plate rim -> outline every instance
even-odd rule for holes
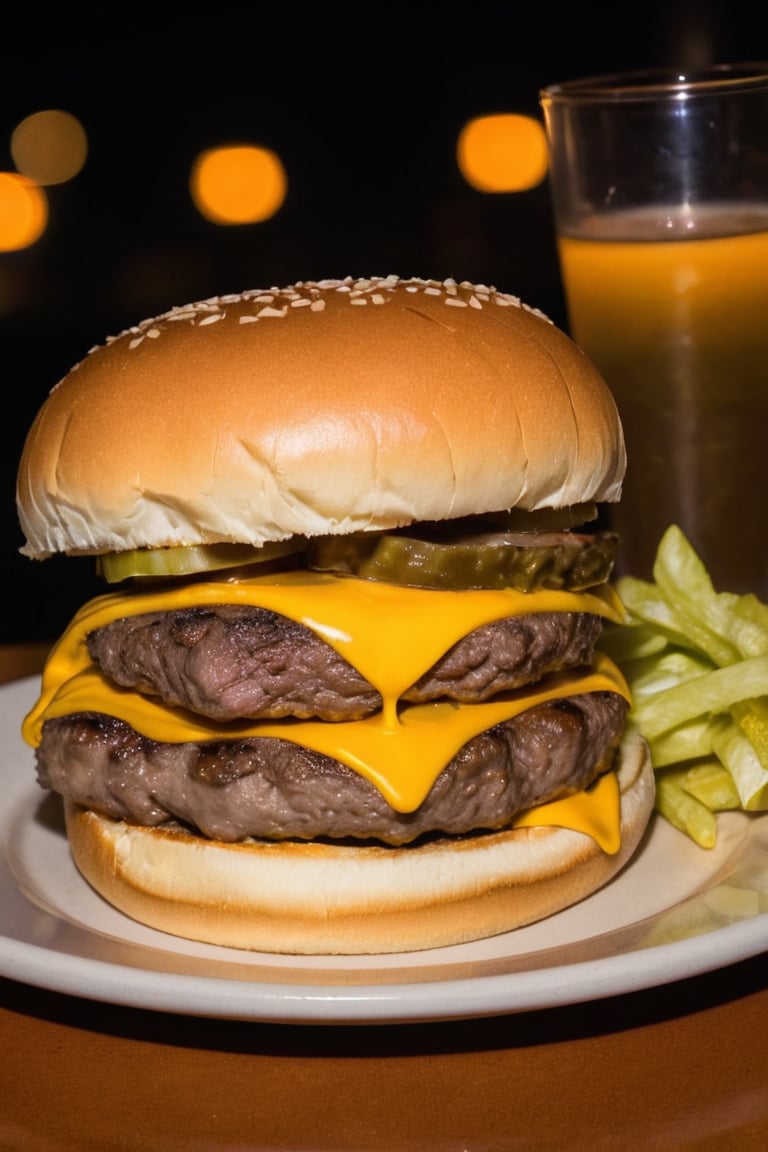
[[[135,968],[108,961],[57,953],[58,969],[50,968],[50,950],[0,935],[0,972],[4,977],[55,992],[113,1005],[174,1014],[267,1023],[322,1024],[380,1024],[434,1022],[538,1011],[574,1004],[607,999],[708,973],[765,952],[765,941],[758,942],[748,929],[751,922],[731,924],[689,940],[674,941],[623,955],[620,973],[612,956],[549,968],[535,968],[519,973],[457,978],[444,981],[415,981],[405,984],[363,984],[341,990],[339,985],[252,982]],[[653,952],[659,963],[654,968],[642,962],[643,951]],[[662,981],[653,973],[664,968]],[[768,912],[760,915],[768,923]]]

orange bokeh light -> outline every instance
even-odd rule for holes
[[[548,160],[546,140],[542,125],[533,117],[509,113],[479,117],[468,122],[461,131],[457,144],[457,161],[463,176],[470,185],[479,191],[490,193],[521,192],[532,188],[543,182],[548,170]]]
[[[54,185],[66,182],[78,174],[84,166],[88,150],[88,143],[85,131],[79,120],[69,113],[58,109],[49,109],[30,115],[20,122],[12,134],[11,151],[15,165],[19,172],[41,185]]]
[[[232,145],[210,149],[202,153],[195,159],[190,178],[190,189],[193,200],[199,212],[214,223],[227,225],[256,223],[268,219],[278,211],[284,202],[287,188],[287,178],[279,157],[269,149],[251,145]]]
[[[28,247],[36,242],[45,230],[48,218],[48,203],[45,191],[26,177],[16,173],[0,172],[0,251],[10,252]]]

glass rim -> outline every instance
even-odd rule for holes
[[[582,103],[597,102],[641,101],[673,97],[684,99],[723,93],[768,89],[768,61],[749,61],[713,65],[689,69],[680,69],[670,66],[596,75],[550,84],[540,89],[539,95],[542,102]]]

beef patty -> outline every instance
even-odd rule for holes
[[[331,721],[360,719],[381,709],[381,696],[347,661],[308,628],[274,612],[250,606],[227,605],[144,614],[122,618],[92,632],[87,641],[90,656],[116,684],[160,697],[165,703],[186,708],[216,720],[302,718],[315,717]],[[443,698],[471,704],[532,683],[546,674],[590,662],[602,625],[600,617],[584,613],[542,613],[504,619],[486,625],[465,636],[404,694],[404,700],[421,703]]]
[[[374,839],[397,846],[429,833],[460,833],[504,827],[516,813],[543,802],[581,790],[611,766],[624,729],[627,704],[618,694],[598,691],[542,704],[471,738],[443,770],[422,805],[414,813],[402,814],[392,809],[376,787],[338,761],[282,739],[256,738],[195,744],[160,744],[140,735],[122,721],[98,714],[80,714],[45,722],[37,757],[39,783],[108,816],[154,827],[176,821],[218,840],[237,841],[249,837],[310,839],[320,837]]]

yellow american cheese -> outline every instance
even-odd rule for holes
[[[339,760],[373,783],[396,810],[407,812],[420,806],[443,767],[472,736],[541,702],[579,693],[608,690],[630,697],[619,670],[601,655],[588,670],[549,677],[541,684],[485,703],[462,705],[443,701],[422,705],[398,704],[404,691],[460,639],[474,629],[498,619],[535,612],[592,612],[612,620],[622,620],[621,605],[609,585],[585,594],[547,590],[526,594],[509,590],[436,591],[303,571],[232,581],[209,581],[129,593],[113,592],[90,601],[78,613],[50,655],[43,677],[40,699],[24,721],[23,736],[33,747],[39,744],[44,721],[84,710],[117,716],[151,739],[167,742],[199,741],[252,736],[284,738]],[[240,721],[222,724],[108,683],[87,655],[86,636],[91,631],[123,616],[226,603],[256,606],[282,614],[309,627],[354,666],[382,695],[383,711],[363,721],[332,723],[320,721]],[[591,790],[579,816],[572,800],[551,807],[548,820],[580,827],[614,851],[616,818],[605,816],[618,808],[617,793],[608,786]]]

